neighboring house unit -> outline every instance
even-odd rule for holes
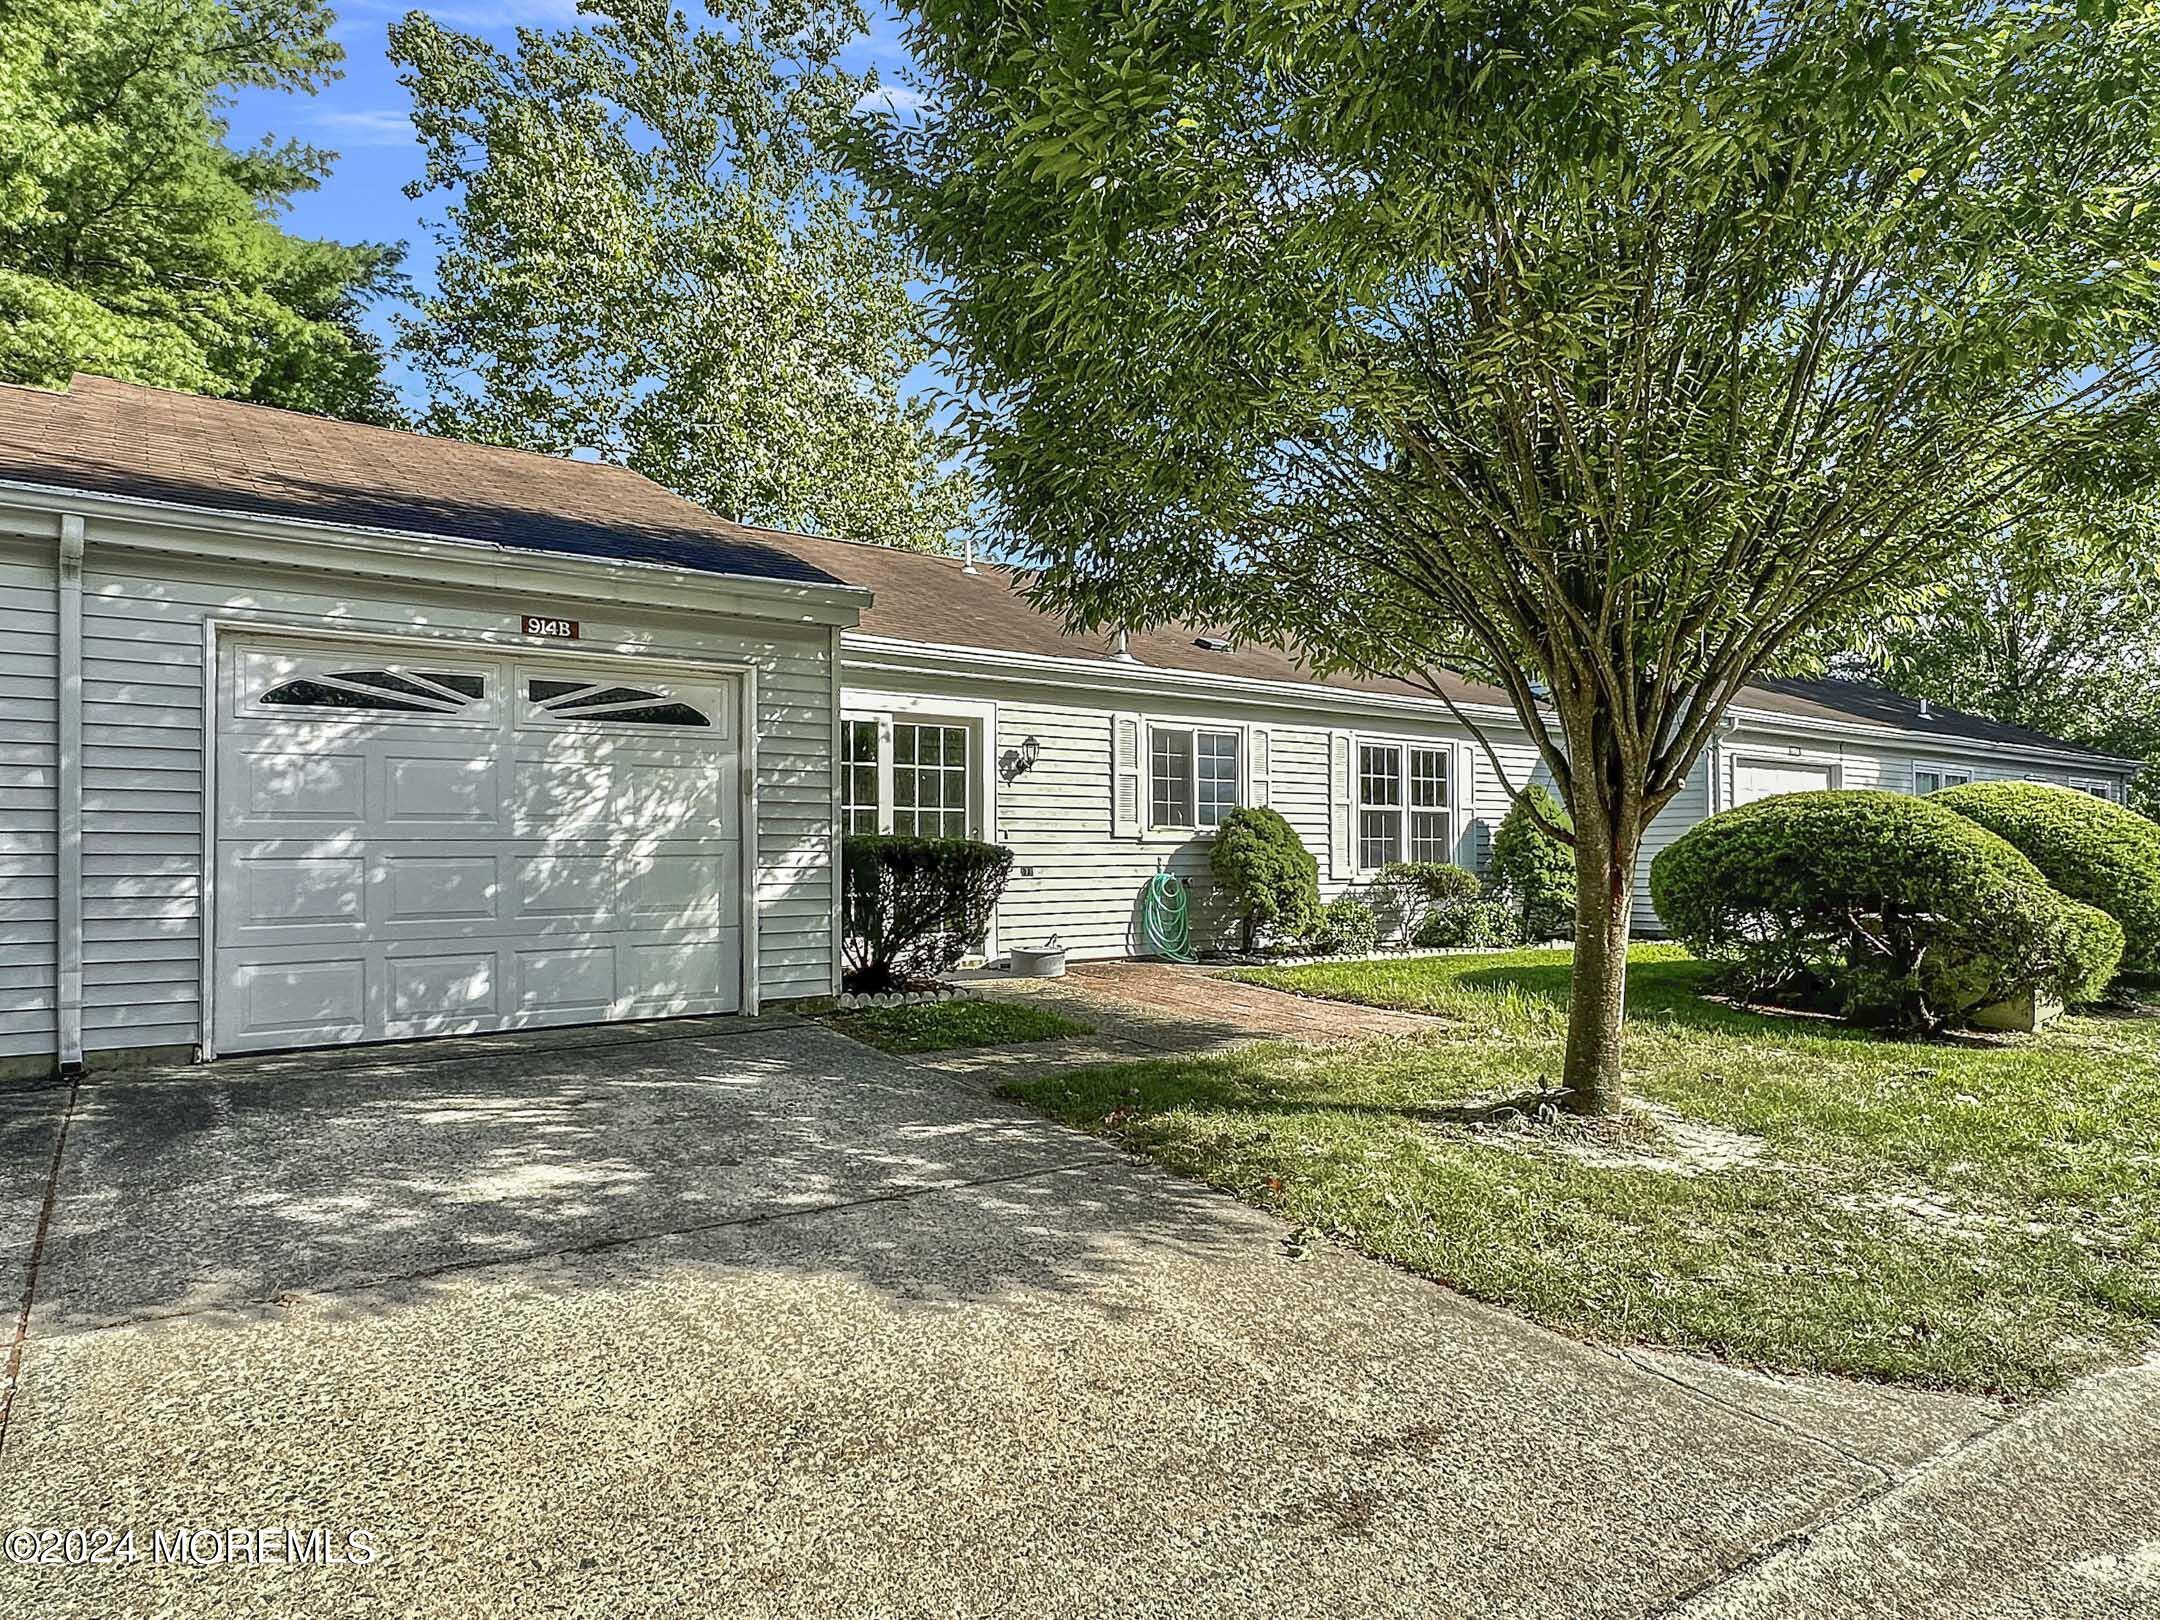
[[[1001,568],[731,525],[625,471],[77,377],[66,393],[0,387],[0,1068],[32,1069],[120,1052],[235,1051],[738,1009],[832,990],[838,972],[836,849],[843,827],[990,837],[1017,856],[989,950],[1061,938],[1079,958],[1131,953],[1140,886],[1164,867],[1195,879],[1204,931],[1210,831],[1235,804],[1272,804],[1306,839],[1333,894],[1400,857],[1479,865],[1509,798],[1490,759],[1432,696],[1395,681],[1311,677],[1292,657],[1185,629],[1077,638],[1024,603]],[[1755,688],[1652,837],[1653,848],[1715,808],[1795,787],[1874,786],[1917,792],[1970,776],[2031,776],[2120,797],[2134,764],[1845,683],[1783,683]],[[1535,755],[1496,693],[1462,681],[1449,694],[1487,730],[1514,785],[1539,777]]]

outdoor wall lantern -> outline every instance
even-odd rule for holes
[[[1001,760],[1001,775],[1005,781],[1010,782],[1032,769],[1039,760],[1041,749],[1038,739],[1032,735],[1028,735],[1017,748],[1006,750]]]

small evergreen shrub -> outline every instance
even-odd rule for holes
[[[1548,821],[1562,828],[1572,828],[1567,812],[1545,787],[1530,783],[1518,797],[1495,834],[1486,881],[1490,893],[1507,904],[1519,920],[1523,938],[1535,941],[1572,937],[1575,929],[1576,877],[1573,850],[1540,827],[1523,801],[1533,801]]]
[[[1956,786],[1931,794],[1929,798],[2009,842],[2028,857],[2057,891],[2109,914],[2121,927],[2126,939],[2120,970],[2143,977],[2160,976],[2160,825],[2125,807],[2071,789],[2022,781],[1996,781]]]
[[[1431,910],[1412,937],[1412,944],[1421,949],[1505,949],[1525,943],[1521,922],[1513,906],[1501,900],[1480,895],[1463,905]]]
[[[1010,849],[972,840],[849,834],[842,847],[843,986],[851,992],[876,993],[922,984],[950,971],[984,937],[1014,861]]]
[[[1213,840],[1209,858],[1218,896],[1240,928],[1244,950],[1254,951],[1266,940],[1304,937],[1314,926],[1320,909],[1317,863],[1286,819],[1274,809],[1241,806],[1227,817]]]
[[[1464,869],[1445,862],[1393,862],[1381,868],[1368,892],[1379,918],[1384,936],[1408,943],[1414,940],[1438,913],[1459,912],[1480,900],[1481,887],[1476,876]]]
[[[1320,908],[1317,922],[1306,941],[1315,954],[1332,955],[1338,954],[1355,955],[1368,953],[1376,949],[1379,941],[1379,922],[1372,908],[1355,893],[1345,893]]]
[[[1729,964],[1737,990],[1750,997],[1826,1007],[1856,1021],[1923,1029],[1965,1021],[1976,1009],[2028,993],[2069,1002],[2092,1000],[2104,988],[2121,954],[2121,929],[2102,913],[2055,892],[2030,860],[1997,836],[1931,801],[1882,792],[1834,791],[1779,795],[1722,813],[1696,825],[1657,856],[1650,871],[1653,902],[1669,929],[1696,954]]]

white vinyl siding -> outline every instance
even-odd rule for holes
[[[198,1040],[203,823],[202,659],[206,618],[306,620],[347,631],[499,637],[519,647],[514,610],[454,593],[417,590],[396,600],[224,573],[204,565],[181,576],[161,562],[138,571],[101,556],[93,534],[85,583],[85,1044],[90,1050],[192,1044]],[[692,616],[614,608],[637,621],[605,620],[596,608],[586,613],[578,650],[753,663],[757,670],[759,993],[769,999],[826,993],[831,976],[831,701],[829,635],[710,630]]]
[[[0,560],[0,736],[0,1059],[43,1057],[55,1051],[57,986],[56,918],[57,626],[53,546],[48,542],[43,563],[9,554]]]

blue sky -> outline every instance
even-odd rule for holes
[[[404,196],[403,185],[419,176],[423,165],[407,117],[408,99],[387,56],[387,30],[399,17],[419,8],[444,23],[509,47],[518,27],[560,27],[577,22],[576,0],[469,0],[463,4],[415,6],[395,0],[348,0],[338,7],[333,35],[346,51],[345,74],[312,97],[250,92],[241,97],[231,113],[232,143],[245,147],[265,135],[299,139],[339,154],[330,178],[318,192],[297,199],[284,224],[297,234],[346,240],[403,241],[408,247],[407,269],[417,282],[426,283],[435,256],[421,216],[439,206],[439,197],[417,204]],[[872,30],[850,50],[847,65],[858,72],[874,67],[889,84],[906,58],[895,15],[872,4]],[[377,309],[370,323],[387,336],[389,310]],[[677,0],[693,20],[704,14],[698,0]],[[393,363],[393,378],[410,394],[410,374]]]

